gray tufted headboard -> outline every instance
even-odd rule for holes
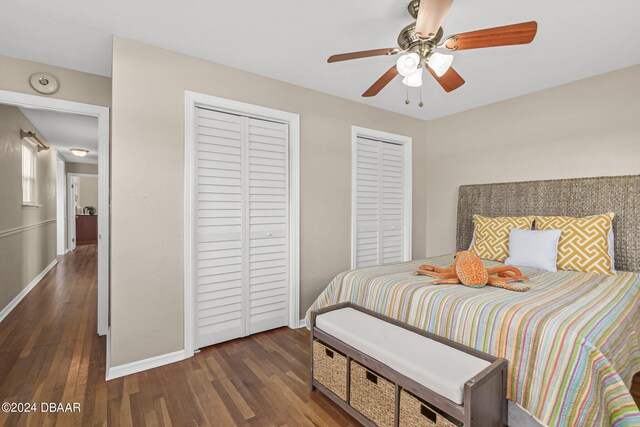
[[[459,188],[457,222],[456,250],[464,250],[469,247],[473,233],[473,214],[486,216],[564,215],[577,217],[610,212],[616,213],[613,225],[615,236],[615,262],[617,271],[640,271],[640,175],[629,176],[585,178],[505,183],[473,185],[464,185]]]

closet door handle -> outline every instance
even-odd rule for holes
[[[268,237],[272,236],[272,233],[268,232],[267,231],[266,236],[270,236]]]

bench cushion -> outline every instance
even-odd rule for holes
[[[321,330],[382,363],[405,376],[458,404],[463,404],[463,392],[465,383],[491,364],[487,361],[461,351],[351,308],[343,308],[316,316],[316,326]]]

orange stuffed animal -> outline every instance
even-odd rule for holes
[[[432,283],[437,284],[462,284],[469,287],[480,288],[488,285],[515,291],[523,292],[529,290],[529,287],[516,287],[509,284],[511,282],[528,280],[519,269],[509,266],[503,266],[490,269],[486,269],[478,256],[471,252],[467,251],[457,252],[454,260],[454,264],[446,268],[440,268],[430,265],[422,265],[419,270],[412,273],[415,275],[424,275],[436,278],[441,279]],[[497,273],[497,277],[492,275]]]

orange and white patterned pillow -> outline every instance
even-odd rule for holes
[[[609,251],[609,240],[608,236],[612,226],[612,221],[615,216],[614,212],[605,214],[576,218],[561,216],[540,216],[535,219],[535,226],[537,230],[561,229],[562,233],[559,240],[557,265],[558,269],[611,275],[615,275],[612,266],[612,261]]]
[[[514,228],[528,230],[532,228],[534,216],[520,217],[484,217],[480,215],[474,215],[474,239],[470,251],[474,253],[483,259],[504,262],[509,254],[509,249],[508,244],[510,231]]]

